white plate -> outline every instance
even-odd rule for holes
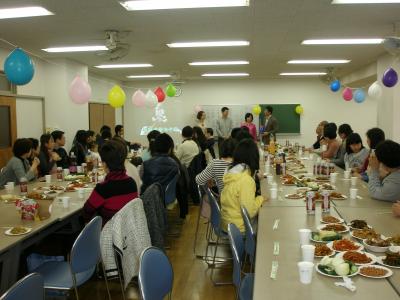
[[[336,253],[333,249],[330,255],[324,255],[330,257],[335,255]],[[322,258],[325,256],[319,256],[315,255],[315,258]]]
[[[387,267],[392,268],[400,269],[400,266],[395,266],[389,265],[384,263],[383,260],[384,258],[385,260],[386,256],[377,256],[377,262],[382,265]]]
[[[343,197],[337,198],[339,197],[332,197],[331,195],[330,199],[333,200],[346,200],[348,197],[346,195],[342,194]]]
[[[349,227],[347,225],[341,224],[339,225],[343,225],[346,229],[343,231],[339,231],[336,233],[345,233],[349,231]],[[320,230],[324,230],[323,228],[327,225],[329,224],[322,224],[318,226],[317,227],[317,228],[320,232]],[[334,225],[338,225],[340,224],[336,224]],[[331,229],[330,231],[332,231]]]
[[[365,247],[361,244],[357,242],[352,242],[356,245],[360,247],[356,250],[350,250],[340,251],[333,249],[333,241],[327,244],[327,246],[333,250],[337,252],[341,252],[354,251],[362,251],[364,248]]]
[[[321,274],[328,277],[337,278],[341,278],[344,276],[335,275],[331,275],[324,273],[321,271],[320,271],[318,267],[321,264],[317,264],[315,267],[316,271]],[[359,274],[359,267],[356,272],[350,275],[346,275],[347,277],[351,277],[355,276]]]
[[[370,253],[365,252],[361,251],[357,251],[357,252],[362,253],[369,257],[371,260],[371,262],[363,264],[356,263],[352,262],[356,265],[359,266],[363,266],[372,265],[376,263],[377,261],[377,260],[376,256]],[[344,255],[347,251],[343,252],[341,252],[336,256],[341,257],[343,258]]]
[[[369,250],[373,252],[381,253],[385,253],[389,248],[390,246],[383,247],[377,246],[373,246],[366,243],[366,240],[368,239],[364,239],[363,242],[363,244],[367,250]],[[386,239],[388,238],[382,235],[381,236],[382,239]]]
[[[359,238],[359,237],[353,235],[353,233],[354,229],[350,231],[350,236],[353,238],[358,240],[362,242],[364,239],[363,238]]]
[[[324,219],[322,219],[319,221],[323,224],[340,224],[344,223],[344,220],[342,218],[336,217],[334,218],[336,218],[340,221],[336,223],[326,222],[322,220]]]
[[[349,223],[349,226],[351,230],[357,230],[361,228],[357,228],[353,227],[350,225],[352,223]],[[373,229],[373,227],[369,225],[366,226],[370,229]]]
[[[27,231],[23,233],[21,233],[15,234],[10,231],[14,228],[9,228],[9,229],[5,231],[5,234],[9,236],[16,236],[23,235],[29,233],[32,229],[33,228],[25,227],[24,227]]]
[[[373,265],[375,266],[369,266],[375,268],[387,270],[385,271],[389,272],[385,275],[380,277],[375,276],[371,276],[365,275],[361,273],[361,269],[368,266],[363,266],[359,268],[359,275],[363,276],[364,277],[378,279],[387,278],[393,275],[393,271],[386,267],[377,265]]]
[[[289,198],[290,195],[294,195],[292,194],[288,194],[284,196],[286,197],[284,198],[291,200],[302,200],[306,197],[303,196],[298,197],[300,198]]]

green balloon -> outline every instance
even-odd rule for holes
[[[176,88],[173,86],[175,85],[169,84],[166,89],[166,93],[168,97],[174,97],[176,94]]]

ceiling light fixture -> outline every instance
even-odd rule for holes
[[[333,0],[331,4],[393,4],[400,3],[400,0]]]
[[[127,76],[127,78],[136,79],[154,78],[168,78],[172,76],[168,74],[155,74],[153,75],[133,75]]]
[[[97,45],[94,46],[81,46],[61,47],[57,47],[42,49],[44,51],[52,53],[72,52],[79,52],[98,51],[105,51],[109,49],[105,46]]]
[[[167,0],[137,0],[133,1],[123,1],[119,3],[128,11],[147,10],[152,10],[175,9],[193,8],[228,7],[238,7],[249,6],[249,0]]]
[[[342,59],[338,60],[333,60],[335,59],[330,60],[326,59],[328,60],[290,60],[286,63],[291,64],[343,64],[348,63],[351,61]]]
[[[33,6],[31,7],[26,7],[12,8],[0,9],[0,19],[22,18],[26,17],[43,16],[49,15],[53,15],[54,14],[43,7],[37,6]]]
[[[246,41],[209,41],[205,42],[184,42],[170,43],[166,45],[170,48],[182,48],[201,47],[220,47],[241,46],[249,46],[250,42]]]
[[[111,64],[107,65],[99,65],[95,66],[96,68],[103,69],[111,69],[128,68],[140,68],[149,67],[153,67],[153,65],[151,64]]]
[[[249,76],[249,73],[205,73],[200,76],[204,77],[245,77]]]
[[[363,38],[361,39],[315,39],[305,40],[300,44],[307,45],[357,45],[376,44],[381,44],[384,40],[380,38]]]
[[[324,72],[284,72],[279,74],[279,75],[284,76],[318,76],[325,75],[328,73]]]
[[[247,65],[250,63],[247,61],[210,61],[206,62],[193,62],[189,63],[189,65],[194,66],[208,66],[231,65]]]

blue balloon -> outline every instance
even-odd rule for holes
[[[4,63],[4,71],[7,78],[10,82],[16,85],[24,85],[30,82],[34,75],[34,65],[32,60],[29,55],[27,55],[21,48],[17,48],[9,54]]]
[[[340,90],[341,86],[341,84],[339,80],[333,80],[335,81],[331,82],[330,87],[331,91],[336,92]]]
[[[363,89],[357,89],[354,94],[354,101],[357,103],[361,103],[365,101],[366,95]]]

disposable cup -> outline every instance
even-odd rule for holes
[[[356,177],[351,177],[351,184],[352,186],[356,186],[357,184],[357,182],[358,178]]]
[[[303,245],[301,246],[302,254],[302,259],[303,261],[312,262],[314,261],[315,246],[313,245]]]
[[[332,184],[336,183],[337,179],[338,173],[331,173],[330,176],[330,180],[331,184]]]
[[[278,189],[276,188],[271,188],[270,191],[270,195],[271,199],[276,199],[278,194]]]
[[[312,281],[312,277],[314,265],[314,263],[306,261],[303,261],[298,263],[299,274],[300,278],[300,282],[303,284],[310,284]]]
[[[51,183],[51,175],[45,175],[46,184],[47,183]]]
[[[309,229],[299,229],[299,236],[300,244],[301,246],[305,245],[309,245],[310,243],[311,234],[311,230]]]
[[[344,178],[346,179],[350,179],[351,171],[350,170],[346,170],[345,172],[344,170]]]
[[[351,188],[350,191],[350,198],[352,199],[356,199],[357,197],[358,189],[356,188]]]
[[[69,206],[70,197],[63,197],[61,198],[62,200],[62,204],[64,208],[68,208]]]

